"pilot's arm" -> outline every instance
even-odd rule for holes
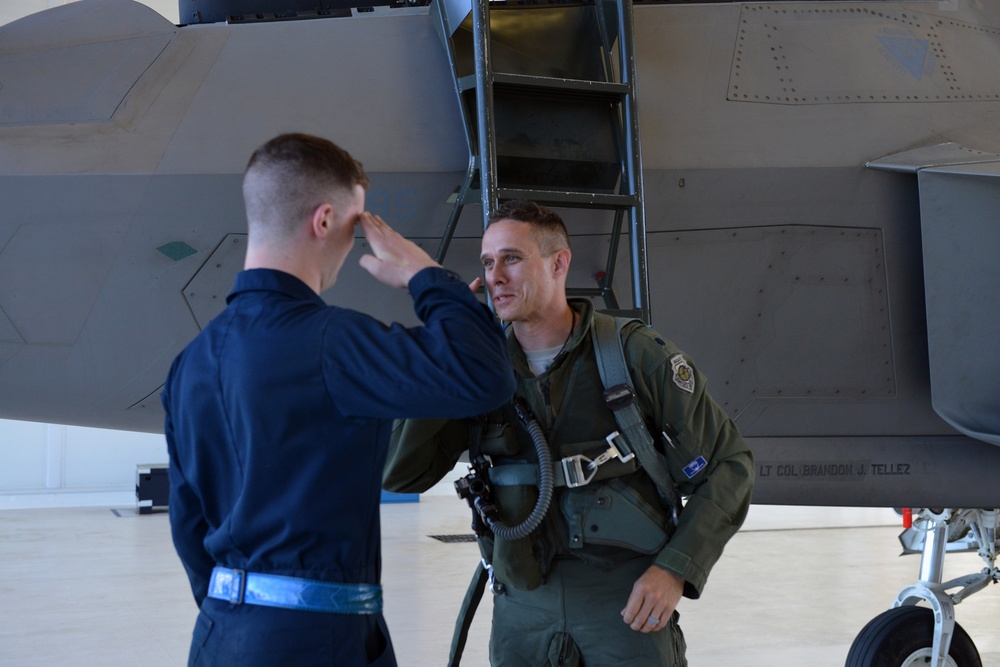
[[[468,425],[462,420],[428,419],[408,419],[396,421],[391,435],[387,459],[383,475],[383,488],[388,491],[400,493],[423,493],[453,470],[461,455],[468,447]]]
[[[657,430],[667,434],[659,438],[673,480],[686,501],[675,532],[655,560],[655,565],[683,581],[683,595],[692,599],[700,596],[712,568],[721,555],[726,544],[742,524],[748,511],[754,476],[752,453],[733,422],[708,394],[706,378],[695,368],[691,359],[651,329],[636,329],[626,342],[626,355],[643,412],[652,418]]]

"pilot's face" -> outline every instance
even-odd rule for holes
[[[552,272],[550,258],[543,257],[532,224],[506,219],[492,223],[483,234],[481,260],[484,271],[485,283],[496,313],[500,319],[507,322],[531,321],[545,317],[553,296],[561,289]]]

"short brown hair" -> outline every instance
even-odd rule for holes
[[[501,203],[497,209],[489,218],[487,226],[502,220],[513,220],[530,224],[538,234],[538,240],[543,256],[548,256],[561,249],[570,247],[569,236],[564,222],[559,214],[532,201],[520,200],[512,200]]]
[[[357,184],[367,189],[369,181],[360,163],[345,150],[328,140],[307,134],[291,133],[275,137],[258,148],[250,157],[243,177],[243,193],[249,222],[252,227],[261,224],[267,227],[258,231],[280,234],[289,232],[318,206],[341,192],[350,193]]]

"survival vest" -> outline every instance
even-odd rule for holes
[[[670,476],[665,458],[656,448],[638,404],[624,353],[624,341],[633,329],[646,326],[640,319],[613,316],[594,311],[591,336],[603,388],[603,400],[614,416],[618,429],[606,438],[608,450],[592,458],[579,454],[561,459],[555,467],[557,486],[580,487],[602,478],[601,467],[612,460],[627,462],[635,458],[655,485],[674,525],[682,508],[680,495]],[[484,558],[477,568],[466,594],[455,628],[448,666],[458,667],[475,611],[483,595],[487,581],[492,578],[492,567]],[[526,463],[498,465],[490,470],[491,484],[502,486],[537,484],[537,465]]]

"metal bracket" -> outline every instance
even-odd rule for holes
[[[927,602],[932,608],[935,621],[932,648],[932,659],[930,667],[946,667],[946,661],[954,631],[955,623],[954,604],[941,585],[927,582],[921,582],[906,588],[900,592],[893,606],[894,608],[906,605],[913,605],[922,600]]]
[[[576,488],[590,483],[596,475],[598,467],[611,460],[616,458],[623,462],[628,462],[635,457],[634,451],[624,455],[614,442],[615,438],[621,437],[621,432],[614,431],[604,438],[608,444],[608,449],[593,459],[580,454],[563,458],[560,462],[563,470],[566,486],[570,488]],[[586,462],[586,473],[584,469],[583,462]]]

